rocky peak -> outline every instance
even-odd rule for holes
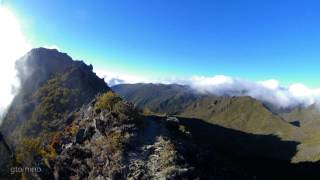
[[[91,101],[97,94],[106,92],[110,89],[105,82],[94,73],[92,65],[87,65],[82,61],[75,61],[65,53],[62,53],[54,49],[36,48],[27,53],[27,54],[17,61],[16,66],[21,84],[20,90],[12,104],[1,128],[6,135],[11,134],[18,127],[24,126],[24,129],[38,129],[36,126],[47,124],[51,127],[61,126],[61,118],[67,113],[75,110],[79,108],[83,105]],[[23,132],[19,130],[13,134],[21,134]],[[29,124],[32,120],[34,125]]]
[[[26,91],[33,91],[40,87],[46,81],[56,74],[64,71],[67,67],[71,66],[73,62],[71,57],[64,53],[61,53],[56,50],[41,48],[37,48],[30,51],[16,62],[16,68],[18,72],[18,76],[21,83],[22,89]]]
[[[16,68],[18,72],[18,76],[21,83],[21,89],[26,92],[32,92],[36,90],[40,87],[46,82],[58,74],[62,74],[68,71],[73,71],[75,76],[80,75],[79,78],[86,78],[87,75],[90,80],[94,80],[93,84],[96,83],[101,87],[102,82],[104,85],[104,80],[97,81],[98,78],[95,73],[92,73],[93,69],[92,65],[87,65],[82,61],[77,60],[73,60],[70,56],[55,49],[37,48],[30,51],[16,62]]]

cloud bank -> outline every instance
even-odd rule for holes
[[[0,59],[1,63],[0,70],[0,122],[1,125],[1,120],[5,113],[7,108],[10,104],[19,86],[19,82],[16,76],[15,61],[22,56],[31,49],[31,45],[27,41],[21,30],[19,23],[17,19],[9,9],[0,6]]]
[[[112,86],[120,84],[125,84],[142,83],[146,83],[153,82],[153,81],[147,78],[141,77],[142,76],[131,75],[124,73],[119,72],[115,72],[111,70],[107,70],[95,69],[94,70],[99,77],[104,79],[106,83],[110,86]]]
[[[264,81],[253,82],[238,78],[233,78],[228,76],[220,75],[211,77],[197,76],[190,79],[187,84],[189,85],[201,93],[209,93],[218,95],[241,96],[250,96],[257,99],[280,108],[288,108],[302,105],[303,106],[308,106],[319,102],[320,98],[320,89],[311,89],[304,85],[299,83],[293,84],[287,87],[281,86],[278,80],[272,79]]]
[[[135,83],[152,83],[175,84],[189,85],[192,88],[199,93],[208,94],[234,96],[250,96],[263,102],[278,108],[289,108],[297,106],[308,106],[320,102],[320,89],[312,89],[300,83],[291,84],[287,87],[281,86],[279,81],[275,79],[255,82],[223,75],[218,75],[210,77],[202,76],[195,76],[188,78],[174,78],[156,79],[140,78],[135,76],[113,73],[104,73],[108,71],[99,71],[98,75],[104,78],[107,83],[111,86],[126,83],[130,84]]]

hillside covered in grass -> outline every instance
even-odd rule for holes
[[[175,115],[181,117],[202,119],[208,123],[249,133],[256,134],[272,134],[284,140],[292,140],[300,143],[297,148],[297,153],[288,159],[294,163],[311,161],[315,162],[320,160],[319,142],[320,114],[319,108],[315,105],[307,107],[299,107],[283,110],[272,107],[251,97],[244,97],[216,96],[212,94],[198,94],[190,88],[186,87],[175,91],[170,91],[171,95],[165,93],[165,97],[174,97],[183,93],[185,95],[180,99],[185,99],[183,107],[181,106],[175,113],[168,111],[167,114]],[[162,101],[163,92],[167,92],[174,86],[180,86],[178,85],[150,84],[130,84],[125,85],[118,85],[112,88],[127,100],[135,104],[139,101],[139,106],[143,109],[153,110],[154,113],[166,113],[158,109],[163,109],[161,104],[171,104],[170,99],[167,101]],[[146,94],[152,94],[154,98],[150,96],[144,96],[142,92],[149,92]],[[188,99],[190,95],[197,97]],[[140,102],[145,102],[143,106]]]

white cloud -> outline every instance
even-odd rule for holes
[[[170,77],[156,78],[146,77],[134,74],[125,73],[117,71],[111,70],[94,69],[94,71],[100,78],[104,78],[105,82],[110,86],[112,86],[120,84],[125,84],[144,83],[154,83],[169,84],[176,83],[183,84],[189,82],[184,78]]]
[[[296,106],[301,105],[307,106],[318,102],[320,98],[320,89],[312,89],[302,84],[293,84],[287,87],[280,86],[279,80],[272,79],[264,81],[254,82],[238,78],[233,78],[228,76],[218,75],[219,76],[207,77],[193,77],[186,83],[201,93],[210,93],[218,95],[243,96],[250,96],[254,98],[258,99],[264,102],[272,104],[278,107],[284,108]]]
[[[219,86],[228,84],[232,84],[233,83],[233,79],[229,77],[221,75],[217,75],[217,76],[210,77],[200,76],[195,76],[191,78],[191,82],[193,82],[193,84],[198,84],[196,85],[200,87],[205,86],[209,86],[207,85],[214,86]]]
[[[19,82],[16,77],[16,71],[14,67],[15,65],[15,61],[22,56],[31,49],[31,45],[27,41],[21,30],[19,23],[17,19],[11,11],[5,7],[0,7],[0,59],[1,63],[0,70],[0,100],[1,98],[0,105],[0,119],[4,113],[6,109],[11,102],[14,96],[13,87],[17,88]]]
[[[118,72],[110,70],[104,70],[98,69],[93,71],[97,72],[96,73],[100,78],[104,78],[105,82],[108,83],[109,86],[113,86],[119,84],[125,84],[142,83],[146,83],[151,82],[149,79],[134,75],[130,74],[131,75],[124,73]]]
[[[275,90],[278,88],[279,88],[279,81],[274,79],[269,79],[271,80],[261,81],[259,82],[260,84],[267,88]]]
[[[107,71],[98,71],[98,75],[105,78],[105,80],[110,86],[125,83],[137,83],[141,82],[148,83],[158,83],[171,84],[171,83],[187,85],[191,86],[194,90],[200,93],[220,95],[239,96],[250,96],[252,97],[280,108],[284,108],[293,107],[299,105],[308,106],[319,102],[320,98],[320,89],[313,89],[299,83],[293,84],[287,87],[281,86],[279,81],[275,79],[271,79],[264,81],[255,82],[223,75],[218,75],[210,77],[202,76],[195,76],[187,78],[174,78],[152,79],[144,78],[137,76],[133,76],[121,73],[111,73]]]

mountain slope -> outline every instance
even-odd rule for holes
[[[280,114],[285,120],[292,123],[297,125],[301,131],[305,134],[305,136],[301,141],[302,143],[298,146],[299,150],[293,160],[295,162],[306,161],[310,161],[314,162],[320,160],[320,135],[319,131],[320,127],[320,113],[319,106],[316,104],[306,107],[299,107],[295,108],[291,111]]]
[[[250,97],[235,97],[207,95],[202,95],[198,94],[188,86],[156,84],[133,84],[131,85],[119,85],[113,88],[113,90],[123,96],[127,100],[132,102],[141,108],[146,108],[156,113],[166,113],[173,114],[184,117],[199,118],[211,123],[222,125],[222,126],[239,130],[250,133],[263,134],[271,134],[278,135],[282,137],[288,137],[295,133],[296,128],[271,112],[260,102]],[[169,111],[172,109],[171,104],[179,107],[179,111]],[[177,96],[184,100],[180,102],[176,100]],[[173,87],[180,87],[173,90]],[[182,105],[176,105],[180,103],[182,102]],[[297,135],[301,135],[298,131]]]
[[[2,131],[7,134],[16,130],[14,129],[29,121],[35,121],[39,124],[43,124],[60,118],[64,114],[72,111],[93,99],[97,93],[101,93],[110,89],[101,78],[100,80],[92,71],[92,66],[88,66],[80,61],[74,61],[68,56],[55,50],[50,50],[42,48],[38,48],[31,51],[18,61],[17,66],[19,76],[21,81],[21,85],[19,93],[15,98],[3,122]]]
[[[295,127],[282,119],[276,116],[271,112],[267,109],[266,109],[262,103],[250,97],[221,97],[207,96],[189,105],[179,116],[199,118],[211,123],[238,130],[245,132],[257,134],[273,134],[286,139],[291,139],[302,134],[296,134],[299,130]]]
[[[188,94],[193,93],[196,98],[187,100],[185,104],[174,114],[177,116],[183,118],[191,118],[200,119],[211,124],[233,129],[248,133],[263,135],[274,135],[279,137],[283,140],[291,140],[299,142],[305,141],[308,137],[308,133],[300,128],[288,122],[279,115],[272,112],[263,104],[257,100],[250,97],[235,97],[206,95],[198,95],[189,88],[182,88],[184,94]],[[126,99],[131,101],[136,104],[136,100],[144,99],[145,104],[140,103],[139,107],[153,109],[155,113],[159,113],[157,106],[159,106],[163,103],[161,91],[172,93],[171,95],[166,94],[165,97],[174,97],[178,94],[181,94],[180,90],[176,88],[176,91],[169,91],[165,89],[171,89],[170,85],[154,85],[150,84],[146,85],[140,84],[134,84],[130,85],[118,85],[114,90],[125,97]],[[295,157],[289,157],[283,156],[286,152],[284,148],[282,153],[278,153],[264,152],[266,156],[272,156],[278,159],[289,158],[288,160],[292,159],[297,162],[308,159],[305,152],[298,159],[297,161]],[[148,92],[148,94],[156,94],[153,100],[151,95],[150,98],[146,99],[142,98],[144,97],[144,92]],[[241,145],[250,147],[251,149],[255,149],[255,147],[249,145],[248,146],[244,140]],[[302,148],[297,155],[301,152],[306,148]],[[140,88],[144,88],[140,92],[139,91]],[[189,96],[184,96],[186,100],[188,97]],[[170,98],[166,102],[171,101]],[[313,151],[313,154],[318,151]],[[145,89],[151,87],[149,90]],[[156,103],[150,103],[152,102],[158,102]],[[160,108],[164,110],[166,108]],[[299,145],[301,148],[303,145]],[[161,87],[161,89],[156,87]]]
[[[187,86],[179,85],[171,84],[173,85],[155,84],[144,84],[123,84],[111,87],[113,90],[122,96],[128,101],[132,102],[138,107],[143,109],[147,111],[155,112],[161,114],[176,114],[181,113],[186,106],[201,96],[193,92],[191,88]]]
[[[19,60],[16,65],[21,83],[19,92],[14,99],[2,124],[0,129],[10,144],[15,147],[22,147],[21,143],[31,143],[34,138],[39,137],[46,138],[51,136],[65,126],[68,122],[68,114],[89,102],[98,94],[111,90],[102,79],[98,78],[92,71],[92,67],[85,64],[81,61],[74,61],[67,55],[56,50],[52,50],[41,48],[32,50]],[[4,160],[2,159],[0,164],[4,164]],[[31,163],[27,159],[25,163]],[[2,147],[0,151],[4,152]]]
[[[320,110],[318,105],[314,104],[307,107],[299,107],[295,108],[288,112],[280,113],[280,114],[286,121],[291,122],[299,122],[299,126],[305,127],[310,126],[310,127],[320,122]]]

